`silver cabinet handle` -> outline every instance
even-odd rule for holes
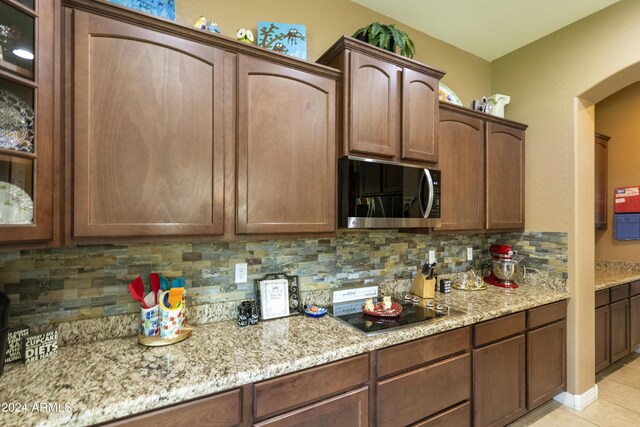
[[[423,173],[420,180],[419,187],[419,201],[421,213],[424,218],[428,218],[431,212],[433,204],[434,198],[434,189],[432,177],[428,169],[423,169]],[[424,188],[425,180],[428,184],[429,194],[428,199],[425,208],[424,203]]]

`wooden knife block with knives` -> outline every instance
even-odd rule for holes
[[[420,297],[421,298],[433,299],[435,295],[436,279],[433,275],[433,271],[435,267],[435,261],[432,265],[425,264],[420,272],[418,271],[413,281],[410,293]]]

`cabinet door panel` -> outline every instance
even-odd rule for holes
[[[409,425],[439,412],[451,406],[469,399],[471,392],[470,354],[461,355],[378,382],[376,407],[377,413],[377,425],[386,427]]]
[[[431,162],[438,162],[438,136],[436,131],[439,113],[439,100],[438,95],[439,83],[437,79],[404,67],[403,71],[402,100],[403,109],[402,122],[403,135],[402,142],[402,159]]]
[[[486,225],[488,229],[519,229],[524,228],[524,221],[525,184],[524,179],[525,157],[525,140],[524,131],[493,123],[487,123],[486,155],[487,197]]]
[[[526,392],[525,339],[524,334],[473,350],[473,378],[474,426],[503,426],[527,413],[525,396]]]
[[[527,385],[528,395],[527,409],[531,411],[566,389],[566,322],[564,320],[527,332]]]
[[[611,346],[610,351],[611,355],[610,360],[613,363],[630,353],[629,332],[629,299],[625,299],[618,302],[610,304],[610,334]]]
[[[484,124],[482,120],[459,113],[442,109],[440,113],[439,134],[439,165],[442,181],[447,184],[442,186],[441,226],[437,230],[480,230],[484,228],[485,205],[485,161]]]
[[[595,310],[595,371],[598,372],[610,365],[610,330],[609,305],[605,305]]]
[[[255,424],[256,427],[287,427],[298,426],[310,427],[343,426],[364,427],[368,425],[369,411],[368,397],[369,391],[367,386],[323,401],[322,401],[259,423]]]
[[[75,11],[74,58],[74,237],[221,234],[223,230],[223,188],[224,184],[222,126],[222,51],[217,49],[120,22]]]
[[[640,295],[630,298],[630,348],[632,351],[640,345]]]
[[[595,161],[594,165],[595,173],[595,229],[606,229],[608,216],[607,208],[608,202],[607,176],[608,160],[608,139],[596,134],[595,139]]]
[[[237,233],[248,233],[330,232],[335,230],[336,212],[336,152],[335,141],[336,81],[254,58],[239,56],[238,95],[238,142]]]
[[[399,139],[399,127],[400,115],[398,93],[398,87],[400,68],[392,64],[355,52],[351,52],[351,111],[350,118],[351,124],[350,151],[386,157],[395,157]]]

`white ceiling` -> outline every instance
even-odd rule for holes
[[[617,2],[618,0],[394,0],[351,0],[353,1],[466,51],[474,54],[486,60],[491,61]]]

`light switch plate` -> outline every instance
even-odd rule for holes
[[[473,259],[473,249],[472,247],[468,247],[467,250],[467,261],[472,261]]]
[[[435,250],[430,250],[429,253],[429,263],[432,264],[436,261],[435,252]]]
[[[247,283],[247,263],[238,263],[236,264],[235,265],[235,283]]]

